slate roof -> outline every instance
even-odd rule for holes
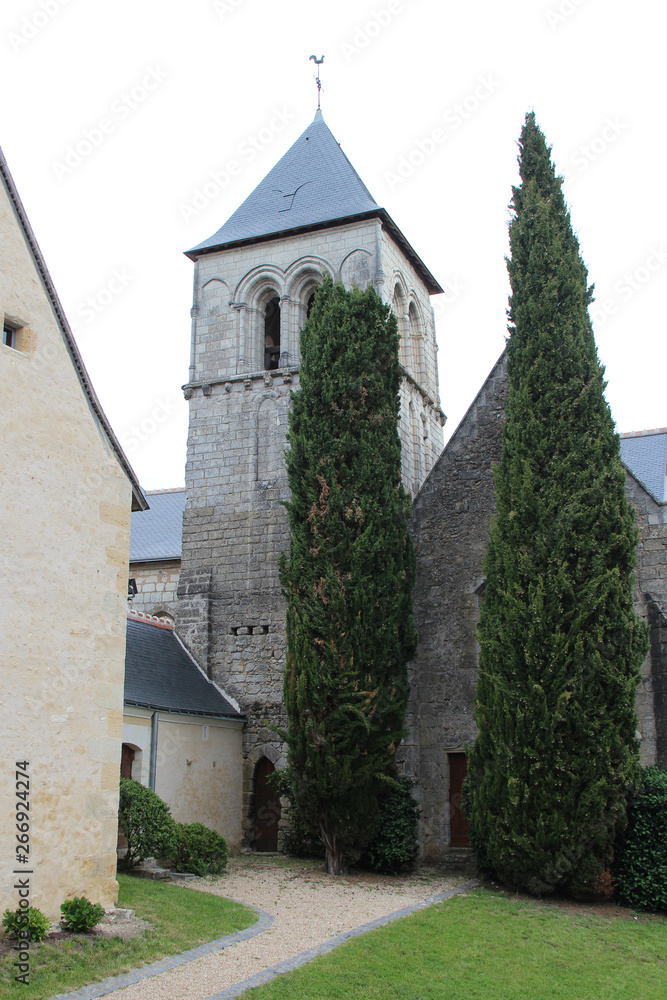
[[[171,626],[165,623],[147,619],[141,620],[128,615],[125,669],[125,687],[124,700],[126,705],[160,711],[242,720],[245,718],[206,676],[183,646]]]
[[[150,509],[138,514],[132,514],[131,525],[130,562],[149,562],[180,558],[182,547],[182,525],[185,502],[185,492],[183,488],[158,491],[150,491],[145,495],[149,498]]]
[[[629,470],[659,503],[667,502],[667,427],[654,430],[650,430],[620,435],[621,459]]]
[[[355,219],[378,217],[415,266],[431,292],[442,292],[441,288],[385,210],[379,206],[340,147],[318,110],[313,121],[274,167],[220,229],[209,238],[187,252],[187,256],[195,261],[200,254],[275,237],[293,231],[306,231]]]

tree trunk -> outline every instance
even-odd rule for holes
[[[325,820],[321,825],[320,831],[322,840],[325,846],[327,871],[331,875],[343,875],[347,874],[347,867],[346,862],[342,848],[339,842],[335,831],[330,828],[328,820]]]
[[[347,866],[342,851],[338,848],[332,851],[327,848],[326,851],[326,858],[327,870],[330,875],[347,875]]]

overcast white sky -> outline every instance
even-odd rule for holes
[[[436,299],[441,400],[451,434],[504,346],[508,285],[504,260],[511,185],[517,181],[516,143],[526,111],[534,108],[559,170],[567,176],[565,191],[597,298],[593,311],[599,354],[607,370],[609,401],[620,431],[667,425],[665,287],[667,268],[664,9],[656,0],[483,0],[455,4],[426,0],[319,0],[3,0],[0,14],[3,78],[0,141],[101,401],[145,489],[182,485],[188,412],[179,387],[187,380],[193,265],[182,253],[217,230],[311,121],[317,104],[310,54],[323,55],[324,118],[376,200],[385,207],[447,292]]]

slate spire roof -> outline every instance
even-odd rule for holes
[[[202,254],[231,247],[278,237],[287,233],[308,231],[358,219],[379,217],[419,272],[431,292],[441,292],[441,288],[385,210],[379,206],[364,184],[326,124],[319,108],[313,121],[250,195],[215,234],[186,253],[194,261]]]

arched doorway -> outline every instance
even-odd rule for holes
[[[254,825],[254,850],[260,852],[271,852],[277,850],[278,836],[278,828],[281,812],[280,802],[276,793],[267,783],[267,779],[275,770],[273,763],[264,756],[256,765],[254,779],[253,817]]]

